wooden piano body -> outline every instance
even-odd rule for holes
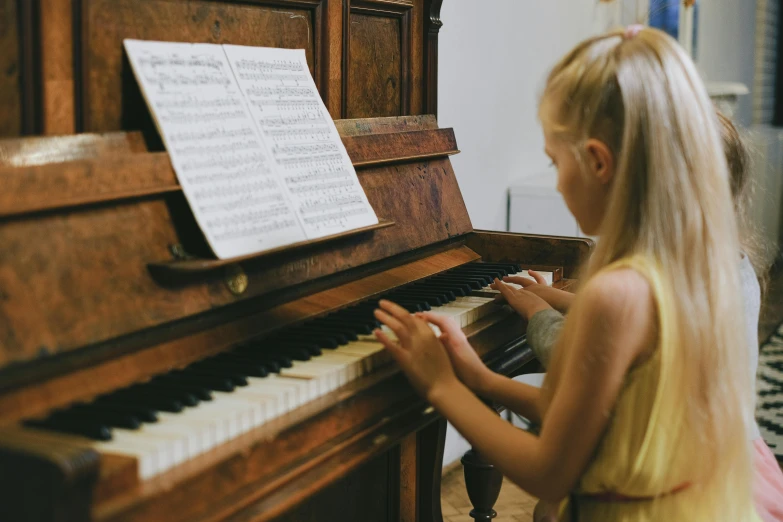
[[[415,394],[393,363],[382,364],[336,388],[321,391],[285,413],[231,435],[220,444],[147,477],[138,458],[102,450],[89,438],[29,427],[26,422],[210,358],[252,340],[263,350],[265,339],[304,332],[313,319],[366,302],[407,285],[475,263],[510,262],[555,270],[559,286],[568,287],[590,247],[589,241],[473,230],[448,156],[458,152],[453,130],[439,128],[433,115],[436,103],[438,2],[301,0],[229,2],[202,0],[40,0],[3,2],[17,8],[0,12],[23,22],[18,26],[20,85],[30,82],[31,91],[19,90],[20,121],[0,128],[8,134],[63,134],[59,136],[11,138],[0,142],[0,470],[0,521],[87,521],[440,520],[440,474],[446,423]],[[324,99],[336,122],[370,203],[387,226],[237,261],[220,262],[210,255],[119,51],[124,37],[306,47]],[[472,344],[495,370],[511,374],[533,360],[524,342],[525,322],[499,305],[465,327]],[[41,37],[39,53],[27,53],[33,37]],[[366,58],[389,54],[389,63]]]

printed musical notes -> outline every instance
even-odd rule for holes
[[[304,50],[272,49],[225,45],[224,49],[241,89],[248,100],[250,109],[302,223],[308,238],[319,237],[378,223],[377,218],[365,195],[333,122],[320,97],[307,65]]]
[[[124,44],[133,68],[167,149],[181,185],[197,221],[214,252],[220,258],[235,257],[304,239],[304,235],[283,184],[275,174],[269,154],[248,111],[224,52],[220,46],[199,44],[184,44],[126,40]]]
[[[124,44],[134,72],[168,151],[178,178],[197,221],[218,258],[236,257],[375,224],[378,220],[364,193],[334,124],[319,95],[306,63],[304,51],[204,44],[189,44],[126,40]]]

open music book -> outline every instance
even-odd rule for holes
[[[215,255],[222,259],[237,257],[376,224],[378,219],[369,203],[331,117],[321,99],[307,65],[304,50],[296,50],[208,44],[190,44],[132,40],[123,40],[133,70],[169,154],[176,174],[195,217]]]

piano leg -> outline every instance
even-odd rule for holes
[[[418,433],[419,484],[418,489],[419,522],[443,522],[441,507],[441,480],[447,421],[441,418],[435,422],[430,424]]]
[[[474,509],[470,512],[470,516],[477,522],[490,522],[497,514],[493,507],[498,498],[502,484],[503,476],[493,465],[484,460],[476,450],[470,449],[461,460],[463,466],[467,492]]]

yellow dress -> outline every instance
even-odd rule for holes
[[[753,506],[749,484],[731,484],[732,478],[727,477],[719,487],[690,484],[689,466],[700,456],[703,443],[685,428],[685,409],[676,395],[680,389],[678,383],[685,379],[674,363],[673,350],[676,349],[674,307],[670,304],[674,291],[668,289],[656,265],[639,256],[619,260],[604,269],[631,268],[647,278],[653,290],[659,313],[659,346],[652,356],[629,372],[604,435],[575,492],[562,506],[561,520],[572,522],[628,522],[633,521],[692,522],[724,522],[726,512],[747,513],[743,518],[725,522],[760,522]],[[593,496],[608,492],[637,499],[629,501],[607,500]],[[726,489],[738,492],[735,498],[726,498]],[[645,500],[658,495],[655,501]]]

